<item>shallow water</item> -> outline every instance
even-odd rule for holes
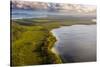
[[[64,63],[69,62],[85,62],[92,61],[96,61],[96,25],[73,25],[71,26],[64,26],[60,28],[54,29],[51,31],[57,39],[57,41],[52,49],[53,52],[60,55],[61,58]]]

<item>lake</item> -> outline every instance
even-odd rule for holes
[[[62,18],[71,17],[69,18],[75,17],[73,18],[77,17],[80,18],[80,17],[88,19],[86,18],[93,18],[91,19],[95,18],[95,15],[88,14],[90,15],[86,14],[83,14],[71,13],[64,12],[54,11],[40,10],[26,9],[11,9],[11,19],[17,19],[30,18],[40,18],[53,17],[58,17]]]
[[[71,26],[63,26],[59,28],[55,29],[54,29],[51,31],[56,38],[57,40],[53,48],[52,47],[52,51],[60,56],[63,62],[63,63],[70,62],[68,63],[73,62],[85,62],[92,61],[96,61],[96,25],[73,25]]]
[[[52,51],[60,56],[63,62],[63,63],[72,62],[81,62],[92,61],[96,61],[96,25],[73,25],[71,26],[63,26],[59,28],[55,29],[54,29],[51,31],[54,35],[56,37],[57,41],[52,49]],[[83,21],[84,17],[86,19],[90,19],[91,22],[91,20],[94,21],[94,20],[91,19],[95,19],[95,16],[87,15],[80,15],[72,14],[72,15],[69,13],[55,12],[43,10],[36,10],[28,9],[30,10],[22,9],[12,9],[11,15],[12,19],[16,19],[29,18],[39,18],[48,17],[49,15],[49,19],[51,17],[54,19],[56,19],[57,16],[58,20],[60,15],[60,19],[63,18],[65,19],[70,17],[71,19],[72,17],[77,18],[78,16],[78,19],[82,19]]]

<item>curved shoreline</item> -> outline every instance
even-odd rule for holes
[[[57,33],[59,33],[59,32],[54,32],[57,28],[56,29],[51,30],[52,33],[54,34],[55,37],[56,37],[57,41],[59,41],[59,36],[55,36],[55,35],[57,35]],[[59,52],[58,53],[55,47],[52,49],[56,51],[53,51],[56,54],[60,55],[58,54]],[[81,24],[82,25],[84,26],[85,25],[86,27],[89,26],[89,25],[86,25],[86,24]],[[61,26],[60,28],[64,27],[64,28],[69,26]],[[90,27],[91,25],[96,25],[96,24],[90,24]],[[59,44],[55,44],[55,45],[59,45]],[[80,24],[78,24],[78,27]],[[73,26],[72,24],[71,26]],[[62,62],[63,62],[63,59]],[[58,28],[59,29],[59,28]],[[53,30],[54,30],[54,31]],[[56,33],[56,34],[55,33]],[[67,63],[67,62],[66,63]]]
[[[55,22],[51,21],[49,22],[49,20],[45,20],[45,19],[43,20],[39,19],[41,20],[37,19],[22,19],[20,20],[12,20],[14,21],[12,22],[13,24],[13,26],[12,24],[14,30],[15,31],[11,31],[15,34],[13,40],[14,38],[13,42],[14,44],[11,46],[17,46],[12,48],[13,50],[14,48],[13,53],[14,53],[13,57],[15,59],[11,60],[15,62],[13,62],[15,66],[16,65],[34,65],[41,64],[39,65],[46,64],[57,64],[62,63],[62,61],[59,55],[52,52],[52,49],[55,44],[54,44],[57,40],[56,38],[51,31],[54,29],[59,28],[62,26],[69,26],[77,24],[84,24],[88,25],[93,24],[95,23],[73,23],[72,21],[72,24],[68,24],[71,23],[66,21],[65,25],[63,24],[59,24],[59,22]],[[34,58],[34,55],[39,55],[39,57]],[[21,50],[22,54],[23,55],[19,55]],[[29,51],[28,54],[25,52]],[[40,60],[35,60],[35,59],[39,59]],[[20,50],[19,52],[19,48],[21,48]],[[16,51],[14,50],[18,50],[18,52]],[[28,55],[29,53],[30,51],[30,55]],[[13,22],[14,22],[17,22],[14,24],[14,23]],[[14,41],[15,41],[17,42],[14,43]],[[17,57],[17,59],[15,58],[14,57]],[[49,23],[51,22],[52,22],[54,23]],[[30,44],[29,45],[29,46],[26,45]],[[46,55],[44,54],[45,52],[46,54]],[[30,22],[32,23],[27,23]],[[32,48],[31,50],[29,49]],[[23,57],[24,56],[25,56],[27,57]],[[49,58],[50,60],[47,59]],[[24,60],[22,59],[24,58]],[[19,59],[21,60],[18,60]],[[22,61],[24,62],[21,62]],[[44,61],[46,62],[43,62]]]
[[[47,55],[48,53],[52,60],[53,59],[54,60],[52,64],[58,64],[62,63],[61,58],[56,54],[51,51],[52,47],[53,47],[55,42],[57,41],[55,37],[54,35],[53,37],[53,35],[50,31],[49,35],[46,40],[45,44],[43,48],[44,49],[42,50],[47,52]]]
[[[12,50],[12,54],[11,57],[12,55],[12,60],[10,61],[12,61],[11,65],[14,66],[18,66],[31,65],[35,65],[39,64],[37,65],[52,64],[58,64],[62,63],[60,58],[58,57],[60,56],[58,56],[51,51],[51,49],[54,44],[56,40],[56,39],[49,30],[46,29],[40,26],[31,26],[33,27],[28,26],[30,27],[24,26],[14,22],[12,25],[13,26],[12,35],[13,33],[12,46],[11,44],[12,48],[11,46]]]

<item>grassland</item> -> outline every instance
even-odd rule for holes
[[[12,43],[11,46],[12,52],[11,57],[12,55],[11,65],[14,66],[30,65],[35,65],[39,64],[37,65],[44,64],[55,64],[62,63],[61,58],[60,60],[60,56],[58,56],[55,54],[51,52],[51,49],[55,42],[56,42],[56,38],[54,37],[50,31],[55,28],[57,28],[61,26],[67,25],[80,24],[95,24],[95,22],[91,22],[90,20],[75,20],[77,19],[71,20],[66,19],[64,20],[52,20],[41,18],[43,19],[35,19],[37,18],[33,19],[32,18],[30,19],[22,19],[12,20],[12,25],[11,23],[12,28],[11,33],[12,33],[12,37],[11,39]]]

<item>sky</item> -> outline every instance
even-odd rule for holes
[[[36,1],[45,2],[49,2],[62,3],[68,3],[77,4],[81,4],[92,5],[96,5],[97,4],[97,0],[20,0],[23,1]]]

